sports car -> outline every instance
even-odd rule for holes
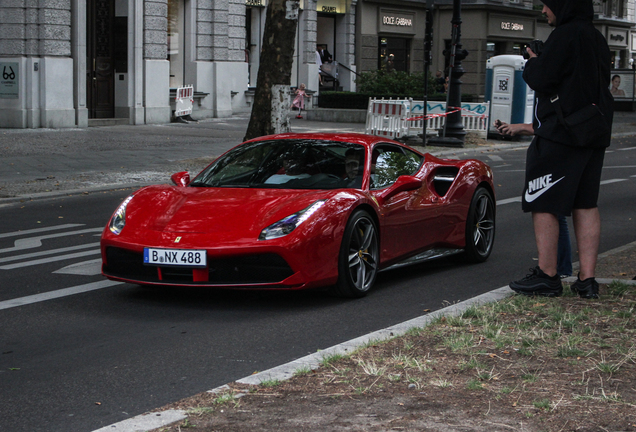
[[[192,179],[186,171],[172,175],[172,184],[148,186],[133,193],[118,206],[104,230],[101,238],[102,272],[109,279],[144,285],[296,290],[325,286],[338,296],[363,297],[374,284],[380,270],[459,253],[468,261],[484,262],[492,252],[495,235],[495,201],[492,170],[481,161],[440,159],[417,151],[399,142],[362,134],[299,134],[290,133],[266,136],[244,142],[222,155]]]

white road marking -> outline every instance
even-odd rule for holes
[[[50,231],[62,229],[72,228],[80,226],[84,226],[86,224],[64,224],[60,225],[27,230],[4,233],[0,234],[0,238],[5,238],[15,236],[20,236]]]
[[[625,148],[615,149],[618,151],[635,150],[636,148],[636,147],[631,147],[629,148]]]
[[[521,196],[517,196],[517,197],[510,198],[502,200],[498,200],[496,204],[499,205],[503,205],[516,202],[521,202]]]
[[[83,249],[91,248],[100,246],[99,242],[85,244],[69,247],[54,249],[43,251],[24,254],[11,256],[3,258],[0,258],[0,263],[20,260],[25,259],[32,258],[66,252]]]
[[[77,263],[67,266],[53,272],[57,274],[70,274],[77,275],[92,276],[101,274],[101,269],[102,259],[101,258]]]
[[[119,282],[107,280],[101,280],[103,281],[94,282],[44,293],[27,296],[0,302],[0,310],[8,309],[58,298],[96,290],[118,285],[123,284],[123,282]]]
[[[628,179],[611,179],[603,181],[602,182],[601,180],[600,185],[604,185],[619,182],[625,181]]]
[[[503,158],[497,155],[488,155],[488,158],[493,161],[503,161]]]
[[[0,266],[0,270],[8,270],[25,267],[42,264],[45,264],[58,261],[75,258],[79,258],[91,255],[100,254],[101,250],[97,249],[95,250],[75,253],[73,254],[62,255],[36,260],[22,262],[8,265]]]
[[[72,231],[62,233],[52,234],[42,236],[19,239],[15,240],[14,247],[0,249],[0,253],[14,252],[20,250],[36,248],[42,246],[42,240],[67,236],[99,232],[103,231],[103,228],[91,228],[82,230]]]

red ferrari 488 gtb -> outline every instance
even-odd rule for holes
[[[420,153],[398,142],[363,134],[293,134],[289,133],[262,137],[248,141],[225,153],[192,179],[186,171],[172,175],[173,185],[157,185],[142,188],[125,199],[110,218],[101,238],[102,273],[110,279],[144,285],[181,286],[264,289],[302,289],[323,286],[342,296],[357,297],[365,295],[372,286],[379,270],[454,254],[463,254],[468,261],[483,262],[491,255],[495,234],[495,204],[492,170],[479,160],[447,160]]]

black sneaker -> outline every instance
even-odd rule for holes
[[[589,278],[582,281],[577,277],[577,281],[571,284],[570,288],[573,293],[578,294],[581,298],[590,299],[599,299],[599,285],[594,277]]]
[[[528,296],[533,296],[558,297],[562,295],[563,289],[560,278],[558,274],[552,277],[546,275],[538,266],[530,269],[531,273],[527,275],[521,280],[511,282],[509,285],[512,290],[520,294]]]

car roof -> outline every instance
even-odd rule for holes
[[[256,142],[261,141],[294,139],[303,140],[321,140],[347,142],[361,145],[368,148],[373,146],[378,143],[389,143],[408,148],[416,152],[418,151],[399,142],[379,136],[356,133],[282,133],[280,134],[268,135],[255,138],[245,142]]]

